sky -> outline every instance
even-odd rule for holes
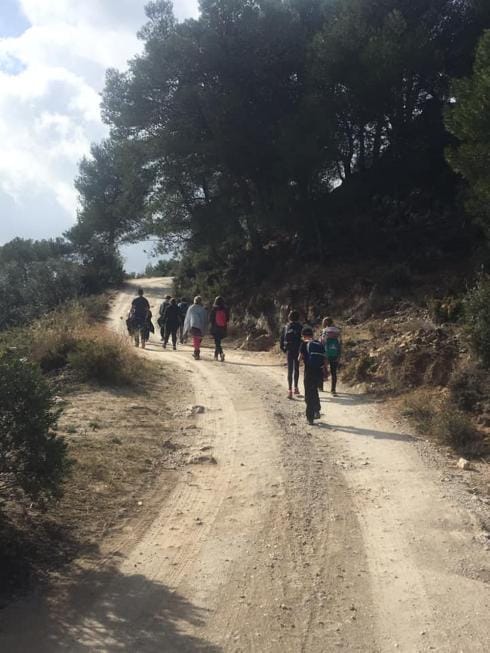
[[[108,67],[125,68],[126,62],[142,49],[136,34],[145,21],[144,6],[147,0],[0,0],[0,245],[16,237],[37,239],[59,236],[75,222],[78,199],[73,183],[80,159],[89,153],[91,144],[106,136],[107,128],[100,119],[100,93],[104,86],[105,71]],[[150,258],[142,244],[123,249],[128,271],[142,271]],[[175,15],[180,19],[197,15],[197,0],[174,0]]]

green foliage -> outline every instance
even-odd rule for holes
[[[64,241],[36,241],[16,239],[0,247],[0,331],[10,326],[27,322],[38,318],[46,312],[79,294],[83,286],[81,266],[72,258],[70,246]]]
[[[170,259],[162,259],[154,264],[148,264],[145,269],[145,276],[152,277],[163,277],[174,276],[178,273],[179,269],[180,261],[174,258]]]
[[[224,293],[241,286],[240,279],[247,276],[246,291],[255,290],[274,265],[282,265],[278,252],[295,258],[297,265],[371,257],[389,263],[411,260],[412,268],[430,266],[449,255],[467,256],[473,234],[461,216],[457,179],[443,156],[449,141],[443,122],[443,108],[449,99],[450,78],[469,72],[476,42],[489,15],[480,1],[429,0],[372,2],[365,0],[322,0],[250,2],[246,0],[203,0],[199,18],[178,23],[167,0],[155,0],[147,6],[148,21],[138,34],[144,46],[125,72],[108,70],[103,98],[103,115],[111,134],[82,164],[77,182],[83,205],[70,238],[87,256],[97,242],[110,254],[120,242],[147,237],[159,238],[163,252],[178,249],[185,255],[178,274],[180,287],[225,286]]]
[[[448,150],[447,155],[452,167],[467,180],[470,192],[468,204],[471,213],[475,215],[488,233],[490,233],[490,39],[490,30],[487,30],[481,39],[478,47],[472,77],[453,82],[454,101],[452,107],[446,112],[446,126],[459,141],[458,145]]]
[[[465,411],[473,411],[477,408],[479,403],[483,401],[489,396],[490,386],[490,379],[488,373],[480,367],[474,364],[468,364],[454,371],[449,382],[448,387],[450,391],[451,401],[458,409]]]
[[[490,277],[482,277],[473,289],[468,293],[465,303],[465,319],[470,336],[474,347],[477,353],[486,367],[490,367]]]
[[[63,440],[55,435],[55,431],[60,411],[56,406],[53,392],[36,367],[19,357],[16,352],[2,351],[0,355],[0,493],[19,487],[30,497],[36,499],[59,494],[62,480],[67,469],[66,446]]]

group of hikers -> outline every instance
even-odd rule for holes
[[[221,341],[226,337],[230,313],[222,296],[217,296],[209,312],[204,306],[200,295],[196,296],[191,305],[184,297],[179,302],[168,294],[159,307],[158,324],[160,328],[162,345],[165,350],[171,338],[173,350],[177,350],[177,334],[179,334],[180,343],[184,344],[189,336],[192,336],[193,350],[193,356],[196,360],[200,360],[201,350],[201,342],[208,329],[215,341],[214,359],[224,361],[225,357]],[[135,346],[145,348],[151,333],[155,331],[149,302],[144,295],[144,288],[138,288],[138,295],[132,302],[127,322],[128,331],[134,339]]]
[[[331,381],[331,392],[333,396],[337,396],[336,388],[341,352],[341,332],[331,317],[324,318],[322,322],[322,330],[320,339],[315,339],[313,328],[309,325],[304,326],[300,323],[298,311],[290,311],[288,318],[288,322],[282,330],[280,341],[281,350],[287,355],[288,398],[292,399],[294,395],[301,394],[298,387],[300,361],[304,363],[304,396],[306,404],[306,417],[309,424],[314,424],[314,420],[320,418],[321,406],[320,402],[319,391],[324,389],[324,384],[330,373]]]
[[[314,420],[320,418],[321,407],[319,393],[330,374],[332,395],[336,397],[337,376],[341,353],[341,332],[330,317],[323,318],[321,338],[315,339],[313,327],[307,324],[303,325],[299,320],[299,312],[293,309],[288,316],[288,322],[281,331],[280,347],[287,357],[288,399],[301,394],[298,387],[300,362],[304,363],[304,397],[306,405],[306,417],[309,424],[314,424]],[[171,338],[174,351],[177,347],[177,333],[183,345],[189,336],[192,336],[193,356],[198,361],[201,355],[201,342],[208,329],[215,340],[214,359],[224,361],[225,355],[221,344],[227,334],[230,312],[222,296],[217,296],[210,311],[204,307],[201,296],[196,296],[190,305],[184,297],[179,302],[168,294],[160,305],[158,323],[161,330],[161,339],[165,350]],[[145,347],[151,332],[155,332],[149,302],[144,296],[144,290],[139,288],[137,297],[133,300],[127,322],[128,330],[134,339],[135,345]]]

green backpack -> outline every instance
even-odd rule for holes
[[[325,345],[325,350],[328,360],[334,360],[340,357],[340,341],[336,338],[327,338]]]

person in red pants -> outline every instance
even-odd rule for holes
[[[190,333],[193,339],[193,347],[194,349],[193,356],[196,360],[200,360],[200,348],[203,337],[205,333],[208,321],[207,311],[202,305],[202,300],[201,296],[195,296],[193,306],[192,304],[187,311],[184,324],[184,333]]]

